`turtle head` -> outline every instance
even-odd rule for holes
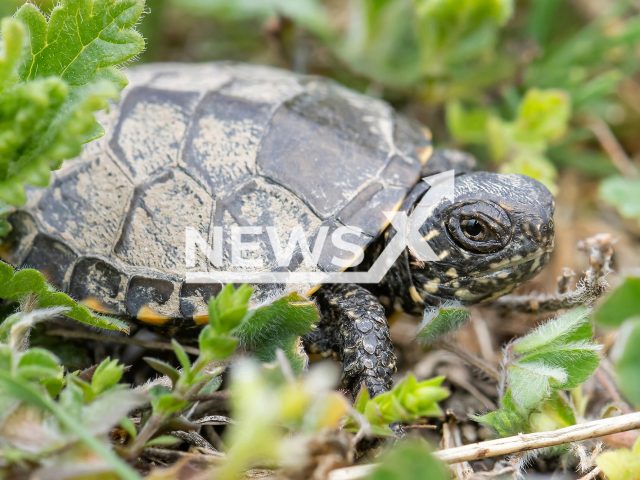
[[[554,245],[554,229],[553,216],[555,205],[553,196],[545,186],[531,178],[523,175],[475,172],[455,177],[455,202],[447,201],[438,206],[419,230],[441,261],[420,263],[414,259],[410,261],[414,283],[427,303],[439,303],[445,300],[457,300],[467,304],[493,299],[510,292],[534,276],[547,264]]]

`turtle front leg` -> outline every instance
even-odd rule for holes
[[[324,354],[324,356],[337,355],[343,364],[342,387],[351,389],[356,396],[363,381],[372,397],[389,390],[392,385],[392,375],[396,370],[396,360],[389,332],[389,328],[384,309],[375,296],[361,286],[353,284],[323,286],[316,295],[319,305],[322,318],[317,327],[305,337],[305,343],[311,352]]]

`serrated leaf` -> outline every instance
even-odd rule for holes
[[[640,315],[640,278],[634,277],[626,277],[622,283],[598,302],[594,317],[596,322],[600,325],[608,327],[618,327],[627,319],[634,316]],[[637,191],[640,191],[640,184],[639,182]],[[639,211],[639,218],[640,220],[640,209]]]
[[[141,35],[133,29],[145,7],[145,0],[62,0],[53,10],[47,20],[37,7],[31,4],[24,5],[14,17],[26,25],[29,31],[30,49],[26,56],[20,75],[23,82],[37,78],[53,76],[62,78],[71,86],[82,86],[97,80],[109,80],[119,85],[121,90],[127,84],[126,79],[115,67],[143,51],[145,43]]]
[[[528,334],[515,342],[513,348],[514,352],[521,354],[532,353],[538,350],[545,349],[549,349],[560,345],[592,339],[593,331],[588,319],[589,310],[583,305],[544,323]]]
[[[447,305],[437,307],[433,307],[425,309],[423,320],[418,328],[417,341],[423,344],[430,344],[436,341],[445,334],[452,332],[460,328],[470,320],[470,311],[461,305],[457,304]]]
[[[261,362],[273,362],[276,358],[276,351],[279,349],[283,350],[292,363],[292,367],[300,374],[306,361],[306,357],[297,339],[311,330],[313,323],[319,321],[319,314],[314,303],[296,293],[292,293],[254,311],[253,316],[239,328],[236,334],[241,340],[242,344],[253,348]]]
[[[233,284],[227,284],[217,296],[209,300],[209,320],[211,327],[217,335],[232,333],[236,329],[252,315],[249,311],[249,301],[253,292],[252,288],[244,283],[236,290]]]
[[[517,365],[525,368],[530,365],[543,365],[554,370],[562,370],[565,374],[563,380],[554,374],[551,378],[551,385],[556,389],[570,389],[576,387],[584,382],[595,370],[599,366],[601,346],[592,344],[585,342],[579,342],[562,346],[555,349],[529,355],[518,361]]]
[[[86,324],[105,329],[122,331],[128,334],[130,326],[119,319],[94,314],[86,307],[75,302],[66,294],[56,291],[48,285],[40,272],[32,269],[25,269],[17,272],[9,265],[0,260],[0,298],[18,302],[26,295],[33,294],[37,295],[37,308],[43,309],[48,308],[63,307],[68,308],[61,314],[67,317]]]

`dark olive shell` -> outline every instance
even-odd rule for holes
[[[286,244],[291,226],[300,225],[311,240],[321,227],[357,226],[365,232],[361,247],[366,247],[388,224],[382,212],[396,210],[419,177],[421,166],[432,153],[428,130],[397,116],[387,103],[359,94],[320,77],[302,76],[273,68],[226,63],[195,65],[175,64],[150,65],[128,71],[130,82],[117,106],[97,118],[107,131],[104,137],[87,145],[81,157],[67,162],[54,175],[48,189],[29,188],[27,205],[9,218],[15,229],[0,248],[0,257],[16,266],[38,268],[54,286],[96,310],[162,324],[172,319],[194,318],[206,313],[206,301],[220,289],[220,285],[185,284],[185,227],[194,227],[211,243],[212,225],[274,225],[283,236],[280,241]],[[325,271],[335,267],[328,261],[335,253],[325,247],[318,268]],[[277,285],[257,286],[255,302],[274,292]],[[313,291],[314,285],[288,285],[278,293]],[[216,269],[201,254],[194,270],[209,271]],[[278,269],[274,260],[265,254],[263,271],[268,272]]]

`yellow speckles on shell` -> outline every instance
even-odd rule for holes
[[[163,325],[169,321],[172,317],[160,315],[155,312],[149,307],[145,305],[139,310],[136,316],[138,320],[147,323],[154,325]]]
[[[432,294],[437,292],[439,287],[440,282],[440,278],[436,278],[429,281],[423,285],[424,290]]]
[[[444,260],[448,255],[449,257],[450,252],[447,250],[443,250],[438,256],[439,260]]]
[[[439,235],[439,231],[435,230],[431,230],[423,237],[425,241],[428,241]]]
[[[419,303],[423,301],[423,299],[419,294],[415,286],[411,285],[409,288],[409,292],[411,297],[414,302]]]
[[[452,267],[445,272],[448,276],[453,278],[457,278],[458,276],[457,272],[455,268]]]
[[[456,297],[462,300],[473,300],[477,299],[479,295],[471,293],[468,289],[461,289],[457,291],[456,290],[455,295]]]
[[[194,318],[193,319],[196,325],[205,325],[208,323],[209,319],[208,315],[197,315],[199,316],[194,316]]]
[[[100,313],[109,314],[115,314],[114,310],[106,305],[105,303],[98,299],[94,297],[90,297],[80,301],[79,303],[84,305],[90,309]]]

